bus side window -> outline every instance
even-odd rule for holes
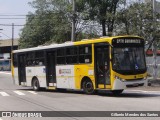
[[[57,64],[66,64],[65,52],[65,48],[59,48],[57,51]]]
[[[33,66],[34,64],[35,57],[35,53],[33,52],[28,52],[26,55],[26,62],[27,60],[26,65],[29,66]]]
[[[31,60],[27,60],[27,66],[31,66],[32,65],[32,61]]]
[[[91,56],[92,54],[92,49],[91,45],[88,45],[84,46],[79,46],[79,63],[91,63],[92,61],[91,57],[92,58]]]
[[[35,54],[35,61],[34,59],[35,63],[33,63],[34,65],[39,66],[43,66],[44,64],[44,51],[36,51]]]
[[[73,64],[78,63],[77,55],[78,57],[77,52],[77,46],[73,46],[75,47],[70,47],[66,49],[66,63],[69,64]]]
[[[44,65],[42,61],[39,61],[39,65],[41,66]]]

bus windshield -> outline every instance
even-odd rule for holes
[[[146,69],[145,60],[144,51],[143,47],[126,47],[120,48],[116,47],[115,49],[114,47],[113,54],[113,69],[115,70],[122,71],[120,70],[125,71],[133,71],[144,70]]]

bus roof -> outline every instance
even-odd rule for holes
[[[126,37],[130,38],[130,37],[134,38],[132,37],[138,38],[142,38],[138,36],[132,36],[128,35],[126,36],[121,36],[107,37],[106,36],[104,37],[89,39],[83,39],[80,41],[72,42],[68,41],[64,43],[60,44],[53,44],[45,46],[41,46],[29,48],[24,49],[14,50],[13,53],[25,52],[30,51],[42,50],[54,48],[67,47],[65,46],[79,45],[86,44],[95,43],[104,42],[108,42],[110,45],[113,38],[119,38]]]

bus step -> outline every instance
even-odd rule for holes
[[[53,86],[49,86],[48,89],[51,90],[55,90],[57,88]]]

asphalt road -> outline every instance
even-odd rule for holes
[[[32,91],[32,88],[28,87],[23,87],[14,85],[11,78],[11,74],[9,72],[7,73],[0,72],[0,111],[160,111],[160,93],[159,88],[155,90],[150,88],[148,89],[135,89],[125,90],[122,94],[118,96],[114,96],[109,92],[103,92],[93,95],[87,95],[80,91],[65,91],[67,92],[50,91],[44,90],[37,92]],[[42,119],[48,120],[52,119],[61,120],[68,120],[72,119],[81,120],[87,119],[86,120],[102,119],[106,120],[111,119],[116,119],[129,120],[125,117],[95,117],[97,118],[91,117],[57,117],[59,118],[56,117],[52,118],[26,118],[24,119],[31,120],[44,120]],[[134,120],[141,119],[147,120],[154,119],[158,119],[160,118],[147,117],[143,118],[133,117],[135,118],[131,117],[129,119],[134,119]],[[0,120],[18,120],[23,118],[6,118],[2,117],[4,118],[0,118]],[[60,113],[58,114],[62,114],[64,113]]]

